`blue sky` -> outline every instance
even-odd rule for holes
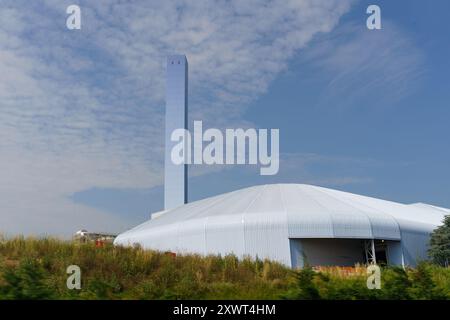
[[[234,128],[245,126],[280,129],[281,170],[277,176],[260,176],[258,167],[190,167],[190,201],[255,184],[283,182],[307,183],[407,203],[421,201],[450,208],[450,153],[448,140],[450,48],[446,21],[450,6],[449,1],[362,1],[330,0],[266,1],[264,6],[261,1],[169,1],[163,2],[131,1],[124,4],[119,1],[78,1],[82,11],[82,30],[69,31],[65,27],[65,9],[73,1],[52,1],[28,2],[7,0],[0,5],[0,107],[3,115],[0,119],[0,176],[0,224],[6,233],[67,235],[81,228],[102,231],[121,231],[147,219],[150,213],[162,208],[163,159],[164,73],[165,55],[185,52],[190,66],[190,121],[203,120],[205,127]],[[382,15],[382,30],[366,29],[366,9],[369,4],[379,4]]]

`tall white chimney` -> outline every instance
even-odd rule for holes
[[[165,127],[165,171],[164,194],[164,209],[167,210],[180,206],[187,203],[188,191],[187,164],[175,165],[171,159],[171,151],[173,147],[177,142],[172,142],[170,138],[172,133],[175,129],[187,129],[188,105],[188,63],[185,55],[174,55],[167,58],[166,89],[166,104]]]

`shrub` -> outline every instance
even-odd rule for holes
[[[0,288],[0,297],[4,299],[30,300],[45,299],[49,299],[53,297],[50,291],[47,287],[44,279],[47,278],[43,269],[36,261],[25,259],[27,260],[22,260],[17,268],[11,267],[3,267],[3,284]]]
[[[409,293],[411,286],[411,282],[405,269],[401,267],[391,267],[383,269],[382,283],[383,293],[382,299],[386,299],[399,300],[410,299],[411,297]]]
[[[366,274],[364,268],[356,268],[356,272],[350,273],[341,268],[325,268],[315,271],[310,267],[294,271],[274,261],[247,258],[239,259],[232,254],[224,257],[211,255],[206,257],[191,254],[174,256],[161,252],[146,250],[139,247],[126,248],[109,245],[99,248],[91,244],[80,244],[47,238],[39,239],[18,237],[14,239],[0,239],[0,299],[277,299],[281,298],[288,299],[450,299],[450,269],[430,264],[422,263],[415,269],[405,269],[393,267],[382,268],[382,290],[369,290],[366,285]],[[78,265],[82,271],[81,279],[82,285],[81,290],[68,290],[66,286],[67,275],[66,268],[70,265]]]
[[[423,262],[418,265],[416,269],[410,270],[411,287],[409,290],[412,299],[445,299],[447,294],[440,289],[433,280],[432,275],[433,269],[428,263]]]
[[[435,263],[442,266],[447,267],[449,266],[450,256],[450,214],[444,218],[443,225],[434,230],[431,236],[430,241],[430,245],[429,254],[433,261]]]
[[[310,266],[307,266],[302,269],[294,272],[297,287],[289,292],[285,297],[289,299],[302,299],[313,300],[320,299],[320,295],[318,289],[313,281],[317,274],[315,272]]]

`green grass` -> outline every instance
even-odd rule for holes
[[[275,262],[246,259],[238,259],[232,255],[223,257],[217,256],[179,255],[175,257],[164,253],[137,248],[128,248],[108,246],[99,248],[91,244],[80,244],[53,239],[13,238],[15,239],[0,239],[0,299],[450,299],[450,269],[423,263],[416,269],[386,268],[382,269],[382,290],[367,290],[365,273],[345,275],[330,271],[315,272],[307,268],[301,271],[295,272]],[[66,268],[70,265],[78,265],[82,271],[82,290],[68,290],[66,286],[67,275]]]

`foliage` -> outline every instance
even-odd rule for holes
[[[48,299],[52,297],[50,290],[47,287],[45,283],[44,273],[38,262],[26,259],[21,262],[17,268],[11,267],[4,268],[3,273],[3,280],[4,284],[0,287],[0,297],[7,299],[29,300]]]
[[[444,218],[443,225],[434,230],[431,236],[430,243],[429,255],[433,260],[433,262],[439,265],[448,267],[450,260],[450,214]]]
[[[129,248],[109,246],[97,247],[93,244],[80,244],[52,239],[14,238],[0,241],[0,299],[281,299],[450,299],[450,269],[422,262],[415,269],[394,267],[382,268],[382,290],[369,290],[366,285],[367,276],[364,268],[356,268],[354,273],[341,273],[339,268],[318,271],[308,267],[301,270],[292,270],[272,261],[246,258],[240,259],[232,255],[223,256],[173,255],[161,252],[145,250],[138,247]],[[82,271],[82,290],[69,290],[66,286],[67,275],[66,270],[69,265],[78,265]]]
[[[222,257],[218,256],[180,255],[175,256],[161,252],[145,250],[139,247],[127,248],[108,245],[99,248],[92,244],[82,244],[52,239],[15,238],[7,240],[0,240],[0,299],[160,299],[276,299],[289,285],[289,269],[277,263],[266,260],[239,259],[232,255]],[[67,277],[66,270],[69,265],[78,265],[82,271],[82,290],[69,290],[66,286]]]
[[[286,298],[348,300],[361,299],[368,300],[372,299],[395,300],[420,299],[450,299],[450,269],[436,266],[422,261],[415,269],[410,268],[402,269],[404,268],[394,266],[382,268],[381,286],[381,290],[372,290],[368,289],[366,284],[367,276],[365,273],[341,274],[325,271],[315,272],[307,268],[297,272],[298,286],[296,291],[301,293],[293,296],[291,291]]]
[[[285,298],[290,299],[298,299],[315,300],[320,298],[319,290],[317,286],[314,282],[314,279],[318,274],[308,265],[303,268],[293,273],[295,278],[297,286],[286,295]]]

